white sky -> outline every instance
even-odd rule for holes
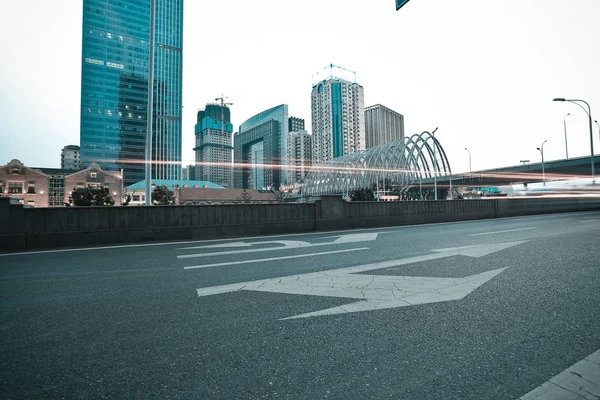
[[[563,114],[568,113],[569,156],[589,155],[589,133],[586,114],[575,105],[551,102],[554,97],[582,98],[590,102],[595,119],[600,119],[600,0],[412,0],[397,13],[394,0],[218,0],[186,0],[184,10],[183,159],[192,163],[196,111],[223,93],[231,100],[234,127],[261,110],[283,103],[289,104],[290,115],[305,118],[310,132],[310,104],[311,76],[331,62],[357,72],[357,81],[365,87],[365,106],[380,103],[404,114],[407,135],[439,127],[437,135],[448,155],[454,173],[468,170],[467,146],[473,153],[473,169],[519,164],[520,159],[540,160],[537,148],[544,139],[546,160],[564,158]],[[61,147],[79,143],[79,128],[82,4],[81,0],[3,0],[0,21],[1,44],[0,165],[17,157],[30,166],[59,167]],[[594,123],[594,141],[596,153],[600,152],[599,134]],[[220,36],[222,45],[214,46]]]

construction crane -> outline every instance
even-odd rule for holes
[[[224,117],[224,111],[225,107],[227,107],[231,105],[233,105],[233,103],[229,103],[225,101],[228,97],[222,94],[221,97],[215,98],[215,101],[219,101],[220,102],[221,110],[221,140],[223,140],[224,134],[224,124],[225,126]],[[221,186],[223,186],[224,177],[225,171],[221,174]],[[225,150],[223,142],[222,143],[222,151],[224,152]],[[224,169],[223,165],[220,167]],[[230,184],[232,183],[231,181]]]

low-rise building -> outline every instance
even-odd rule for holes
[[[204,189],[224,189],[224,187],[209,181],[185,180],[151,180],[152,190],[157,186],[161,186],[173,191],[176,198],[176,205],[177,203],[177,190],[181,188]],[[146,198],[145,193],[146,181],[141,181],[126,187],[125,190],[126,195],[131,196],[131,199],[128,205],[145,205]]]
[[[67,203],[72,191],[78,188],[102,188],[108,192],[116,203],[113,204],[117,206],[122,204],[123,190],[123,179],[119,172],[102,170],[97,163],[91,163],[87,168],[81,171],[65,176],[64,181],[64,193],[65,203]]]
[[[226,189],[180,188],[175,191],[176,204],[185,205],[199,205],[222,204],[232,204],[245,203],[249,204],[272,203],[277,203],[279,199],[276,194],[270,191],[262,191],[251,189]]]
[[[38,207],[62,207],[69,203],[69,198],[73,190],[77,188],[90,187],[103,188],[107,190],[117,205],[121,205],[122,195],[122,177],[118,172],[102,170],[97,164],[91,163],[87,169],[79,171],[66,169],[27,167],[19,159],[13,159],[6,165],[0,167],[0,196],[6,196],[16,198],[23,204]]]
[[[48,203],[49,176],[40,171],[26,166],[19,159],[14,159],[0,168],[0,196],[17,198],[21,204],[37,207],[48,207]]]

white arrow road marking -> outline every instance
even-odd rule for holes
[[[353,243],[361,242],[370,241],[375,241],[380,234],[394,233],[396,232],[377,232],[375,233],[370,233],[350,234],[339,236],[331,236],[325,238],[338,238],[331,243],[326,243],[329,244]]]
[[[389,232],[378,232],[376,233],[369,233],[353,234],[333,236],[337,239],[332,242],[320,243],[311,243],[303,241],[285,240],[275,240],[249,243],[243,242],[239,242],[213,245],[182,248],[178,250],[192,250],[209,249],[223,247],[250,247],[254,245],[279,244],[283,246],[261,248],[242,250],[237,250],[181,255],[177,256],[178,259],[196,258],[209,256],[243,254],[268,251],[276,251],[297,248],[316,247],[340,244],[366,242],[369,241],[375,241],[380,233],[391,233]]]
[[[244,290],[268,292],[361,299],[359,302],[286,318],[291,319],[391,308],[413,305],[462,299],[474,290],[503,271],[505,268],[490,271],[464,278],[450,278],[366,275],[357,273],[460,255],[478,258],[528,241],[511,242],[468,246],[434,250],[434,254],[344,268],[333,270],[218,286],[196,289],[200,297]]]
[[[503,268],[463,278],[432,278],[397,276],[359,275],[342,274],[325,283],[334,283],[333,287],[317,287],[308,294],[314,295],[365,299],[354,303],[281,319],[284,320],[362,311],[384,309],[431,303],[455,300],[460,300],[507,268]],[[348,276],[361,277],[346,284],[336,283]],[[347,288],[358,289],[352,297]],[[264,286],[260,290],[265,292]]]

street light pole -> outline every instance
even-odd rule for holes
[[[433,150],[434,158],[433,162],[434,182],[434,200],[438,201],[437,180],[437,172],[436,168],[437,164],[436,145],[435,138],[435,132],[437,131],[438,127],[437,127],[433,130],[432,135],[434,140],[433,141]]]
[[[468,152],[469,156],[469,170],[470,174],[472,172],[471,159],[471,151],[467,148],[464,149]]]
[[[150,0],[150,7],[149,52],[148,86],[147,122],[145,161],[145,205],[148,206],[152,205],[151,196],[152,155],[152,148],[153,142],[152,138],[153,120],[153,93],[154,87],[153,83],[154,79],[154,62],[155,8],[155,0]]]
[[[552,101],[565,102],[570,102],[576,104],[586,111],[588,115],[590,136],[590,141],[591,163],[591,174],[593,182],[595,182],[595,163],[594,159],[593,138],[593,128],[592,123],[591,108],[589,104],[585,100],[575,99],[556,98]],[[587,110],[582,106],[578,103],[583,103],[587,106]]]
[[[570,115],[570,113],[568,113],[564,116],[563,121],[564,119],[564,129],[565,143],[566,157],[567,161],[569,159],[568,155],[568,151],[567,134],[566,117]]]
[[[543,147],[547,140],[545,140],[542,144],[540,149],[538,146],[537,150],[540,151],[542,159],[542,166],[543,182],[544,187],[545,185],[545,172],[544,155],[544,151]]]
[[[599,138],[599,144],[600,142],[600,125],[597,120],[593,121],[595,122],[598,128]]]

